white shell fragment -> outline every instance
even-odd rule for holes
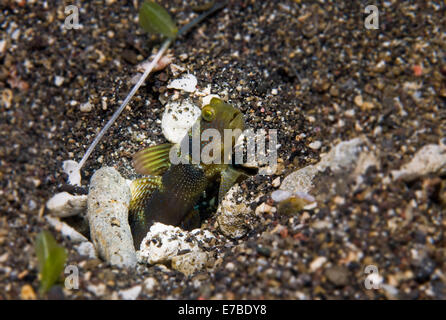
[[[93,106],[90,102],[87,101],[87,102],[80,105],[80,111],[86,113],[90,112],[92,110]]]
[[[128,222],[128,208],[130,201],[130,189],[125,180],[113,167],[103,167],[95,172],[91,179],[88,197],[88,207],[87,214],[90,227],[90,232],[91,238],[100,257],[104,259],[112,265],[120,267],[134,267],[136,264],[136,253],[133,244],[133,240]]]
[[[316,258],[310,263],[310,271],[313,272],[314,272],[321,267],[322,267],[323,264],[326,263],[327,259],[326,257],[321,256]]]
[[[292,197],[303,199],[309,202],[315,202],[315,198],[309,194],[307,193],[298,191],[293,193],[293,192],[288,191],[279,189],[279,190],[274,191],[271,195],[272,200],[276,202],[280,202],[288,199]]]
[[[74,216],[85,211],[87,207],[87,195],[81,195],[75,196],[70,194],[66,192],[62,192],[54,195],[46,204],[46,206],[49,211],[51,215],[59,217],[65,217]]]
[[[185,74],[182,78],[176,79],[170,82],[167,87],[169,89],[174,89],[181,90],[192,93],[196,90],[197,83],[197,79],[194,75],[190,74]]]
[[[76,161],[72,160],[67,160],[63,162],[63,170],[67,175],[68,173],[68,183],[72,185],[75,185],[80,186],[81,184],[81,177],[79,165]]]
[[[136,300],[142,290],[142,286],[141,285],[137,285],[137,286],[124,290],[119,291],[119,294],[123,300]]]
[[[138,261],[142,263],[155,264],[171,264],[172,268],[189,275],[198,270],[202,269],[206,264],[209,258],[209,253],[201,248],[212,248],[209,244],[214,237],[210,232],[206,230],[196,229],[189,232],[173,226],[160,223],[154,223],[141,243],[141,247],[138,253]]]
[[[416,153],[410,162],[402,166],[401,170],[395,170],[391,172],[393,179],[396,180],[401,179],[406,181],[410,181],[427,174],[437,172],[440,174],[446,173],[446,145],[437,145],[431,144],[423,147]]]
[[[341,142],[335,146],[326,154],[321,154],[321,160],[319,163],[302,168],[286,176],[279,188],[293,193],[301,192],[307,195],[314,186],[313,178],[319,173],[324,171],[329,167],[334,174],[349,173],[353,176],[358,178],[365,173],[370,166],[375,166],[378,168],[380,165],[378,158],[369,147],[370,143],[365,137],[360,137]],[[357,183],[361,182],[358,179]]]
[[[180,143],[182,139],[187,133],[192,126],[201,114],[201,109],[192,103],[190,99],[183,100],[169,101],[166,106],[162,119],[161,123],[162,131],[167,140],[173,143]]]
[[[322,144],[322,142],[320,141],[313,141],[315,142],[311,142],[309,145],[310,148],[314,150],[317,150],[321,148]]]
[[[280,202],[289,199],[293,194],[293,193],[289,191],[278,189],[280,190],[275,190],[271,195],[272,200],[276,202]]]

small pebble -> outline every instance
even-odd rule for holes
[[[62,84],[64,83],[64,77],[59,76],[55,76],[54,80],[54,84],[59,87],[63,85]]]
[[[144,285],[145,289],[149,292],[152,292],[157,289],[156,288],[158,284],[157,280],[153,277],[149,277],[144,280]]]
[[[354,102],[355,104],[360,107],[363,105],[363,97],[361,95],[357,95],[356,97],[355,95]]]
[[[398,170],[394,170],[390,173],[395,181],[401,179],[405,181],[411,181],[423,175],[431,173],[436,173],[440,175],[446,173],[446,146],[442,145],[437,145],[432,144],[422,147],[412,158],[411,156],[411,161],[405,164]]]
[[[271,195],[272,200],[276,202],[280,202],[286,200],[292,196],[293,194],[292,192],[284,190],[279,190],[281,189],[274,191]]]
[[[31,285],[27,284],[21,288],[21,295],[20,295],[22,300],[35,300],[37,297],[35,292]]]
[[[374,104],[371,102],[366,101],[365,103],[364,101],[361,107],[362,110],[372,110],[374,108]]]
[[[87,290],[93,293],[96,297],[100,297],[104,295],[106,291],[106,285],[102,283],[97,284],[99,285],[89,284],[87,286]]]
[[[131,288],[124,290],[119,291],[119,294],[123,300],[136,300],[140,293],[142,289],[142,286],[138,285]]]
[[[280,186],[281,179],[282,178],[278,177],[272,181],[272,185],[273,187],[277,187]]]
[[[63,170],[68,176],[68,183],[72,185],[79,186],[81,185],[81,177],[79,165],[76,161],[72,160],[67,160],[63,162]]]
[[[320,256],[322,257],[318,257],[313,260],[310,265],[310,270],[313,272],[320,268],[327,260],[327,259],[328,258]]]
[[[315,141],[311,143],[310,142],[309,146],[311,149],[316,150],[320,149],[322,145],[321,141]]]
[[[81,112],[85,112],[86,113],[91,111],[92,109],[92,104],[90,102],[86,102],[86,103],[80,105],[80,110]]]
[[[166,105],[165,110],[162,117],[161,124],[162,131],[164,135],[167,140],[173,143],[180,143],[189,130],[201,114],[201,109],[197,106],[189,99],[175,101],[169,100]]]
[[[326,270],[325,274],[330,282],[331,282],[337,286],[344,286],[348,284],[349,280],[349,271],[346,267],[340,266],[335,266]]]
[[[182,77],[182,78],[171,81],[167,87],[169,89],[176,89],[181,90],[192,93],[192,92],[196,91],[197,82],[197,78],[193,75],[191,74],[187,74]]]
[[[56,193],[51,199],[47,200],[46,206],[50,213],[51,214],[57,217],[67,217],[74,216],[86,211],[87,207],[87,195],[72,195],[67,192]]]

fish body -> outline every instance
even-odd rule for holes
[[[134,166],[137,172],[146,175],[146,177],[134,180],[131,185],[132,196],[129,213],[129,220],[133,235],[135,246],[138,247],[153,223],[158,222],[177,226],[190,220],[197,214],[194,208],[204,192],[219,184],[218,196],[219,201],[233,184],[246,179],[248,175],[230,164],[220,163],[193,163],[191,155],[188,163],[171,164],[169,156],[172,148],[179,145],[167,144],[150,147],[138,152],[134,157]],[[206,129],[217,129],[223,141],[215,143],[213,151],[221,153],[220,158],[222,163],[224,158],[228,153],[223,142],[224,129],[240,129],[239,133],[234,134],[231,149],[244,127],[243,114],[237,109],[219,99],[213,98],[209,104],[203,107],[201,115],[198,120],[199,128],[197,132],[201,135]],[[200,150],[212,141],[200,141]],[[192,129],[185,138],[189,142],[193,137]],[[232,154],[232,148],[228,154]]]

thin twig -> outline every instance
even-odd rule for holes
[[[171,39],[166,39],[159,50],[157,54],[152,61],[149,66],[148,66],[139,80],[134,86],[129,94],[121,105],[115,112],[107,123],[99,133],[84,155],[82,159],[79,164],[79,169],[81,169],[92,152],[103,136],[110,127],[118,117],[123,110],[128,104],[131,99],[153,69],[168,48],[171,43]]]
[[[199,23],[210,15],[219,10],[225,6],[226,6],[226,1],[220,1],[222,2],[217,2],[207,11],[203,13],[183,27],[178,31],[177,36],[178,37],[186,33],[193,27]]]

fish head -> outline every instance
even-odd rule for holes
[[[200,128],[201,133],[207,129],[214,129],[218,130],[222,138],[224,137],[224,129],[229,129],[234,130],[238,129],[241,131],[243,131],[245,127],[244,119],[243,115],[240,110],[229,104],[228,104],[217,98],[212,98],[209,104],[204,106],[201,113],[200,120]]]
[[[201,150],[212,141],[213,145],[213,149],[215,152],[222,153],[220,159],[223,160],[233,154],[235,144],[245,127],[244,118],[242,112],[233,106],[217,98],[212,98],[209,104],[205,105],[202,110],[199,120],[201,143]],[[213,129],[213,132],[211,132],[212,138],[208,140],[205,138],[207,129]],[[215,137],[216,131],[218,132],[219,137]],[[213,140],[217,138],[221,140]]]

